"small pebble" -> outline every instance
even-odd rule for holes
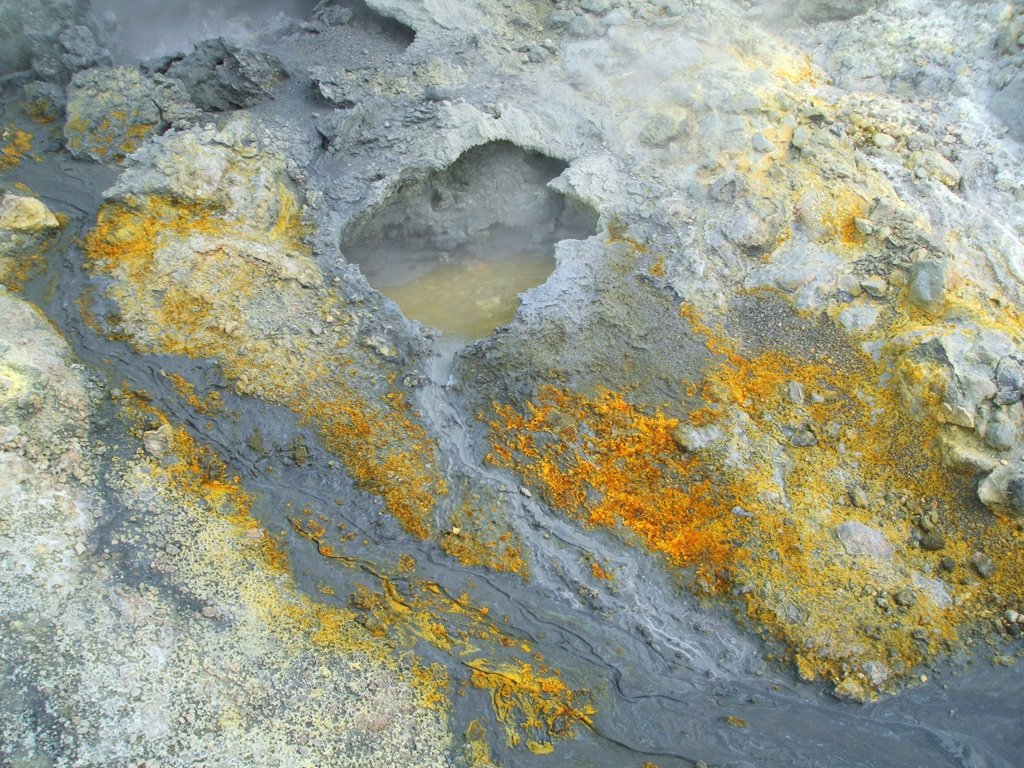
[[[871,235],[875,230],[873,223],[869,220],[855,216],[854,220],[854,224],[857,230],[862,234],[866,236]]]
[[[861,281],[861,285],[868,294],[876,298],[884,296],[888,287],[887,281],[882,277],[878,275],[874,275]]]
[[[812,447],[818,445],[818,439],[809,429],[804,428],[794,433],[790,441],[794,447]]]
[[[860,486],[854,486],[850,488],[848,493],[850,501],[855,507],[862,508],[867,508],[869,504],[868,494],[864,488]]]
[[[971,564],[979,576],[984,579],[987,579],[994,575],[996,568],[993,559],[984,553],[978,552],[971,557]]]
[[[752,145],[757,152],[768,153],[774,150],[775,148],[774,144],[765,137],[762,133],[758,132],[752,138]]]
[[[887,150],[892,149],[897,143],[895,138],[883,133],[875,133],[872,140],[875,146],[880,149]]]

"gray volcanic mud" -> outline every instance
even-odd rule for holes
[[[1024,444],[1024,267],[1020,116],[1013,105],[1024,9],[1012,4],[894,2],[341,2],[144,5],[58,0],[0,5],[3,127],[0,152],[0,600],[0,763],[21,766],[176,765],[1017,766],[1023,746],[1018,655],[1024,627]]]

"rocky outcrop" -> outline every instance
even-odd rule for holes
[[[0,54],[0,75],[15,75],[24,80],[35,79],[64,86],[74,73],[96,66],[109,66],[114,64],[110,48],[116,37],[116,20],[93,12],[89,0],[30,0],[26,2],[7,2],[0,4],[0,40],[2,47]]]
[[[280,80],[287,76],[279,60],[267,51],[243,48],[223,38],[217,38],[196,43],[193,52],[167,65],[160,65],[158,71],[180,81],[188,92],[193,103],[204,111],[219,112],[252,106],[268,96]]]
[[[103,162],[119,160],[137,149],[148,136],[161,133],[171,127],[184,127],[197,120],[201,112],[191,102],[181,82],[163,75],[147,75],[133,67],[123,67],[91,69],[74,76],[68,86],[64,136],[66,145],[72,156]]]
[[[34,56],[38,53],[45,54],[57,48],[60,36],[83,19],[88,5],[87,0],[29,0],[25,2],[6,0],[0,6],[0,76],[32,69]]]

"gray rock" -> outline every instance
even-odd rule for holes
[[[869,505],[869,498],[866,489],[860,485],[854,485],[849,488],[848,493],[850,501],[855,507],[862,508],[867,508]]]
[[[989,103],[989,108],[1009,128],[1011,136],[1020,141],[1024,141],[1024,72],[1018,71],[992,98]]]
[[[899,590],[893,597],[895,603],[900,606],[905,607],[911,607],[917,604],[918,600],[916,592],[912,589],[907,589]]]
[[[833,696],[842,701],[847,701],[865,704],[870,698],[870,694],[863,684],[852,677],[847,676],[836,685],[832,692]]]
[[[553,53],[546,47],[538,45],[539,46],[533,46],[527,53],[527,59],[532,63],[543,63],[553,59]]]
[[[916,571],[912,571],[911,578],[914,588],[928,596],[939,609],[945,609],[951,606],[953,601],[945,585],[941,580],[928,577]],[[945,561],[950,558],[944,558]],[[944,570],[953,570],[951,568]]]
[[[837,285],[840,291],[847,293],[852,297],[856,297],[861,295],[863,291],[860,280],[853,275],[843,274],[838,279]]]
[[[937,444],[943,465],[968,475],[980,475],[990,472],[999,465],[998,459],[977,440],[976,436],[964,430],[952,427],[948,427],[941,430],[937,437]]]
[[[575,17],[575,14],[567,10],[556,10],[551,12],[548,18],[548,23],[551,27],[558,28],[562,28],[566,27],[572,22]]]
[[[166,74],[181,81],[195,104],[204,111],[225,111],[252,106],[268,96],[277,84],[286,74],[281,62],[269,52],[242,48],[222,37],[196,43],[194,52],[175,62],[166,70]]]
[[[961,175],[957,167],[935,149],[924,149],[924,150],[912,152],[907,161],[907,167],[922,178],[930,177],[939,181],[947,187],[954,188],[960,183]]]
[[[749,184],[743,176],[735,173],[726,173],[713,180],[709,186],[708,193],[712,199],[722,202],[733,202],[746,195],[749,189]]]
[[[1001,409],[996,411],[986,425],[984,438],[987,445],[995,450],[1004,451],[1011,449],[1016,442],[1017,429],[1015,424],[1006,412]]]
[[[62,31],[54,43],[42,38],[33,38],[34,55],[32,61],[33,72],[41,80],[64,84],[68,82],[74,73],[96,66],[110,66],[114,63],[110,52],[99,46],[91,29],[81,25],[74,25]]]
[[[882,685],[889,680],[892,674],[892,670],[887,664],[877,661],[867,661],[862,666],[862,668],[872,686],[877,687]]]
[[[60,56],[61,62],[66,69],[70,79],[70,74],[95,66],[111,66],[113,62],[110,52],[100,47],[91,29],[87,26],[77,25],[66,29],[59,37],[60,47],[64,49]]]
[[[848,521],[836,526],[835,530],[838,537],[848,554],[855,556],[867,556],[881,560],[891,560],[894,553],[894,548],[882,533],[862,523],[855,521]]]
[[[169,424],[165,424],[157,429],[145,432],[143,436],[143,444],[146,451],[155,458],[163,458],[170,452],[173,435],[173,431]]]
[[[976,552],[972,557],[970,562],[977,574],[984,579],[989,579],[995,574],[996,568],[994,561],[990,556],[980,552]]]
[[[778,241],[783,225],[782,217],[769,200],[748,201],[734,208],[720,226],[722,235],[745,255],[755,258],[759,258],[772,251]]]
[[[944,537],[937,531],[934,530],[923,533],[920,540],[920,544],[922,548],[928,551],[940,551],[945,548],[946,543]]]
[[[757,131],[752,138],[752,145],[755,150],[759,152],[766,153],[772,152],[775,148],[774,144],[761,133]]]
[[[805,126],[801,125],[794,130],[791,142],[794,147],[801,150],[805,150],[810,146],[811,134],[810,130]]]
[[[872,141],[875,147],[886,150],[892,149],[897,143],[895,138],[887,134],[881,133],[877,133],[872,136]]]
[[[861,281],[861,285],[866,292],[870,295],[877,298],[884,296],[888,287],[887,281],[881,275],[873,275]]]
[[[911,267],[909,293],[909,301],[917,308],[931,315],[940,315],[945,306],[946,277],[944,263],[935,260],[927,259],[916,263]]]
[[[579,38],[589,38],[596,34],[598,26],[597,23],[593,17],[584,15],[585,16],[577,16],[569,23],[568,30],[569,35]]]
[[[641,131],[638,138],[643,143],[649,146],[666,146],[681,135],[681,127],[677,121],[666,114],[658,113],[649,119]]]
[[[35,118],[47,122],[51,122],[63,118],[66,107],[66,95],[64,89],[56,84],[43,81],[34,81],[25,85],[24,91],[25,95],[25,100]]]
[[[799,430],[791,437],[790,441],[793,446],[802,448],[818,446],[818,439],[811,430],[804,428]]]
[[[61,32],[83,21],[88,11],[88,0],[21,0],[14,2],[9,0],[0,3],[0,76],[29,70],[33,65],[33,59],[57,48]]]
[[[699,446],[699,442],[688,427],[681,424],[673,429],[671,434],[674,441],[679,448],[685,451],[695,451]]]
[[[1009,357],[1004,357],[998,363],[996,369],[996,383],[997,391],[995,397],[996,403],[1000,405],[1009,405],[1020,401],[1024,392],[1024,369],[1018,361]]]
[[[1024,516],[1024,473],[1019,466],[1013,466],[1000,464],[979,483],[977,493],[979,500],[988,508],[997,514],[1018,518]]]

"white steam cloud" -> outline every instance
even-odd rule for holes
[[[273,18],[281,13],[300,19],[307,19],[317,4],[316,0],[220,0],[213,2],[206,0],[93,0],[92,6],[97,13],[114,13],[121,28],[120,49],[114,54],[124,62],[132,62],[179,51],[190,51],[193,42],[221,35],[242,43],[259,31]]]

